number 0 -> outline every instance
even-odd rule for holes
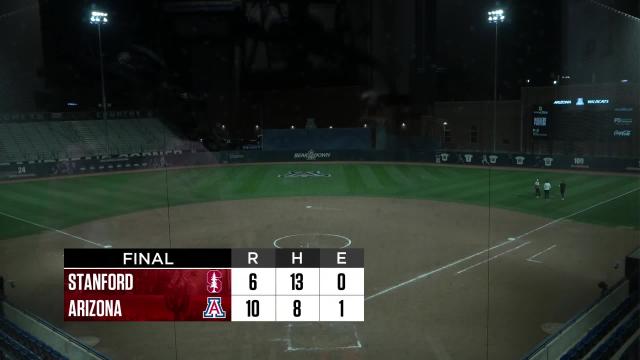
[[[346,286],[346,277],[344,273],[339,273],[337,277],[338,286],[338,290],[345,290]]]

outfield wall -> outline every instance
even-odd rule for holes
[[[178,151],[167,153],[146,153],[123,155],[111,157],[89,157],[72,159],[0,163],[0,180],[13,180],[59,176],[90,174],[106,172],[164,168],[165,167],[184,167],[209,165],[272,162],[302,162],[343,161],[418,162],[439,164],[512,167],[516,168],[533,168],[563,170],[583,170],[613,172],[640,173],[640,159],[625,159],[539,155],[511,153],[491,154],[476,152],[454,152],[412,151],[408,150],[400,151],[345,150],[333,151],[308,151],[233,151],[210,153],[206,152],[184,153]]]
[[[263,132],[262,149],[266,151],[278,151],[287,150],[291,151],[303,148],[312,148],[316,150],[332,150],[336,149],[347,150],[367,150],[373,148],[371,128],[343,128],[339,129],[321,128],[314,128],[312,129],[265,129]]]

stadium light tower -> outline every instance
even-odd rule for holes
[[[445,141],[446,137],[446,131],[448,123],[449,122],[446,121],[442,122],[442,124],[443,129],[442,136],[441,147],[444,148]]]
[[[505,20],[504,10],[500,9],[496,9],[488,12],[488,19],[489,23],[493,23],[495,26],[494,56],[494,106],[493,129],[493,143],[492,150],[495,154],[496,148],[496,141],[497,107],[497,80],[498,58],[498,25]]]
[[[98,36],[99,54],[99,58],[101,81],[102,105],[102,112],[103,118],[105,125],[105,136],[106,140],[105,142],[107,154],[110,154],[109,150],[108,135],[107,115],[106,102],[105,83],[104,74],[103,57],[101,35],[101,26],[108,23],[108,12],[92,10],[91,12],[90,21],[91,24],[97,25]]]

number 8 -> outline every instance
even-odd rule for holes
[[[294,317],[300,317],[301,315],[301,304],[300,300],[294,300],[293,305],[293,313]]]

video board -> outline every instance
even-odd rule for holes
[[[590,140],[603,142],[614,141],[632,141],[636,136],[636,125],[634,120],[637,109],[633,105],[617,104],[609,99],[593,99],[579,97],[575,99],[557,99],[549,106],[535,106],[533,113],[533,122],[532,126],[534,138],[547,138],[557,140],[581,141]]]

